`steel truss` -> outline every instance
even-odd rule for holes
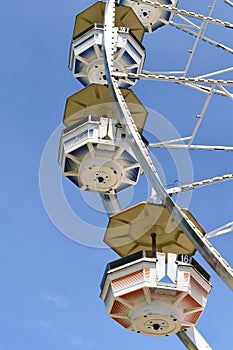
[[[112,99],[116,104],[119,120],[124,128],[129,140],[131,146],[152,187],[172,216],[195,247],[207,262],[231,290],[233,290],[233,269],[216,250],[208,240],[182,212],[172,199],[169,190],[166,190],[162,183],[154,166],[148,150],[141,137],[122,95],[117,83],[117,77],[125,72],[116,73],[113,68],[115,47],[119,30],[115,26],[115,14],[116,0],[107,0],[105,12],[104,32],[104,50],[105,66],[108,84]],[[211,6],[209,15],[207,17],[150,1],[143,0],[143,2],[152,4],[170,11],[175,15],[191,17],[202,21],[202,25],[198,27],[193,23],[193,27],[199,30],[197,34],[182,26],[178,28],[190,33],[197,38],[193,48],[191,58],[187,64],[182,77],[166,76],[145,72],[136,76],[132,74],[130,76],[138,79],[143,78],[164,81],[170,81],[182,84],[199,90],[208,94],[208,96],[191,137],[186,138],[190,143],[184,148],[195,149],[202,148],[207,146],[197,146],[191,145],[194,139],[212,95],[216,93],[233,99],[233,95],[224,87],[233,85],[233,81],[227,81],[211,79],[205,79],[220,73],[214,72],[202,77],[190,78],[186,78],[187,73],[196,47],[199,39],[206,41],[233,54],[233,50],[204,37],[205,30],[208,23],[213,23],[222,26],[232,28],[233,24],[223,21],[214,19],[210,16],[217,0],[215,0]],[[188,349],[200,349],[198,350],[210,349],[209,345],[205,342],[196,329],[191,329],[189,332],[181,331],[177,335]],[[232,174],[225,176],[204,181],[185,186],[179,188],[173,191],[180,191],[200,187],[212,183],[227,180],[232,178]],[[115,197],[105,196],[103,199],[107,212],[112,212],[119,209],[119,203]],[[178,27],[174,22],[168,22],[171,25]],[[231,147],[228,149],[223,147],[223,150],[232,151]],[[164,144],[169,145],[170,140]],[[233,69],[229,67],[229,72]],[[231,2],[227,1],[230,6]]]

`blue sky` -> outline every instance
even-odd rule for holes
[[[1,30],[1,92],[0,96],[2,157],[1,206],[1,226],[2,238],[0,248],[0,349],[8,350],[29,349],[37,350],[107,349],[132,348],[136,350],[153,347],[165,350],[184,348],[176,336],[160,339],[146,337],[126,331],[108,317],[99,295],[99,286],[106,263],[117,258],[116,254],[109,249],[95,248],[85,244],[85,235],[103,234],[108,220],[99,205],[97,196],[83,194],[65,179],[62,180],[65,196],[76,216],[82,220],[82,225],[66,229],[83,238],[84,244],[78,244],[68,238],[57,229],[48,216],[42,202],[39,185],[40,162],[44,148],[51,135],[61,122],[66,98],[82,88],[67,68],[70,42],[76,13],[93,4],[93,0],[75,1],[50,0],[34,3],[28,0],[14,1],[3,2],[0,16]],[[195,124],[195,116],[200,112],[206,97],[200,93],[177,84],[139,81],[133,90],[140,100],[152,111],[146,129],[154,133],[145,132],[145,136],[153,138],[159,128],[158,121],[167,120],[181,136],[188,136]],[[232,339],[232,293],[197,253],[197,258],[212,276],[213,289],[210,295],[206,309],[201,318],[197,327],[215,349],[229,349]],[[147,52],[146,69],[156,71],[183,69],[193,43],[192,38],[174,28],[166,27],[151,35],[145,36],[144,42]],[[231,181],[195,190],[190,198],[189,209],[208,232],[231,221],[233,216],[232,201],[233,189]],[[207,144],[232,145],[233,122],[232,117],[232,100],[215,95],[209,106],[201,128],[196,139],[196,143]],[[195,181],[224,174],[232,173],[232,153],[193,152],[190,156]],[[201,42],[190,69],[190,76],[204,74],[211,71],[232,66],[232,55]],[[177,180],[177,170],[173,158],[183,159],[182,151],[170,153],[158,150],[152,154],[167,185]],[[147,180],[143,175],[137,186],[121,196],[124,207],[148,199]],[[233,266],[232,252],[233,235],[229,234],[212,240],[213,244]],[[207,32],[212,38],[222,40],[225,44],[232,45],[232,31],[209,26]],[[232,9],[219,0],[213,17],[231,21]],[[191,10],[205,13],[210,1],[189,1]],[[54,174],[59,168],[51,151],[48,167],[57,170],[44,182],[48,184],[48,194]],[[54,207],[65,224],[67,216],[59,210],[60,206],[54,195]],[[181,163],[179,170],[185,178],[187,163]],[[188,1],[180,1],[180,8],[186,8]],[[180,197],[180,201],[186,201],[187,197]]]

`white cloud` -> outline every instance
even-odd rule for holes
[[[73,331],[69,331],[68,333],[67,331],[66,338],[68,339],[69,343],[75,347],[79,347],[82,346],[82,348],[88,348],[88,349],[93,347],[93,343],[88,339],[83,336],[78,334],[78,331],[77,333]]]
[[[45,291],[41,294],[40,299],[44,302],[49,303],[54,305],[60,308],[67,308],[69,305],[68,301],[65,297],[53,292],[49,291]]]
[[[75,335],[77,336],[73,335],[68,337],[70,341],[71,344],[74,345],[83,345],[84,342],[82,337],[77,335]]]
[[[38,323],[38,327],[39,326],[42,328],[47,329],[51,329],[53,325],[51,321],[38,321],[37,325]]]

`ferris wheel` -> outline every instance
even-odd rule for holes
[[[194,257],[196,250],[231,290],[233,290],[233,269],[212,244],[209,239],[233,231],[233,221],[207,234],[189,209],[180,207],[173,197],[198,188],[232,180],[233,174],[229,173],[171,186],[164,185],[153,158],[153,150],[170,150],[224,152],[233,152],[233,145],[196,144],[195,140],[202,127],[209,106],[215,96],[233,101],[233,81],[231,77],[233,70],[230,61],[233,50],[221,34],[233,28],[233,23],[212,17],[218,1],[212,0],[205,15],[195,11],[195,1],[187,3],[176,0],[109,0],[97,2],[77,15],[70,49],[69,68],[77,80],[83,85],[82,90],[67,98],[63,122],[65,127],[60,140],[59,161],[64,175],[82,191],[99,193],[109,218],[104,242],[121,257],[108,264],[101,285],[101,297],[111,318],[125,328],[148,336],[161,337],[176,334],[188,349],[211,349],[195,327],[205,307],[211,287],[210,276]],[[174,138],[151,140],[150,133],[143,134],[150,114],[131,88],[143,80],[166,86],[173,84],[203,94],[203,104],[192,125],[190,134]],[[146,59],[153,62],[154,57],[148,57],[150,42],[160,33],[167,30],[176,31],[189,38],[188,44],[192,43],[187,55],[179,61],[172,61],[176,68],[160,71],[149,71],[144,69]],[[118,197],[120,192],[137,184],[144,173],[151,187],[151,199],[141,202],[122,210]],[[203,72],[197,59],[197,74],[193,66],[200,44],[205,45],[209,61],[212,50],[220,52],[219,67]],[[232,13],[233,1],[221,1],[221,6],[226,6]],[[226,66],[222,67],[221,54],[226,55]],[[157,46],[167,45],[163,40]],[[180,46],[178,41],[172,49]],[[200,54],[200,62],[205,56]],[[169,104],[169,96],[165,99]]]

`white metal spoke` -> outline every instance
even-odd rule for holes
[[[134,79],[151,80],[167,82],[167,81],[171,82],[180,83],[204,84],[212,85],[231,86],[233,86],[233,80],[211,79],[206,79],[198,77],[182,77],[184,76],[178,77],[174,76],[166,75],[150,72],[143,72],[139,74],[131,73],[125,74],[127,73],[120,72],[116,72],[116,71],[112,74],[116,77],[126,77]]]
[[[183,185],[179,187],[175,187],[170,189],[167,189],[167,193],[170,195],[175,195],[179,193],[187,191],[206,186],[222,182],[229,180],[233,180],[233,174],[227,174],[225,175],[208,179],[197,182],[191,183],[193,184]],[[206,237],[208,238],[207,235]]]
[[[221,95],[226,97],[230,97],[232,99],[233,95],[222,86],[233,86],[233,80],[225,80],[219,79],[220,80],[211,79],[205,79],[198,77],[190,77],[188,78],[183,76],[179,77],[161,74],[150,72],[143,71],[142,73],[138,74],[131,73],[127,74],[122,72],[113,72],[113,76],[118,77],[126,77],[139,80],[150,80],[166,82],[172,82],[180,84],[194,89],[204,93],[209,94],[212,89],[207,86],[201,85],[199,84],[218,85],[221,90],[215,88],[213,91],[214,94]]]
[[[233,71],[233,67],[228,67],[230,68],[226,68],[221,70],[208,73],[197,77],[198,78],[206,78],[221,74],[225,73],[229,73],[229,72]]]
[[[209,94],[211,90],[211,88],[207,86],[197,84],[187,83],[180,83],[183,85],[187,87],[189,87],[193,89],[201,92],[207,94]],[[218,89],[214,89],[213,93],[217,95],[223,96],[226,97],[232,97],[230,96],[224,91],[222,91]]]
[[[162,75],[172,75],[170,74],[175,75],[173,74],[178,75],[183,75],[185,71],[174,71],[162,72],[164,71],[156,72],[151,72],[144,70],[143,73],[146,74],[153,74],[157,76]],[[114,74],[116,73],[114,72],[113,72]]]
[[[154,144],[149,144],[149,148],[150,147],[154,148],[153,147],[157,148],[156,146],[158,145],[158,147],[160,146],[164,147],[162,146],[166,147],[165,145],[169,144],[178,143],[178,142],[190,140],[191,136],[187,136],[189,137],[186,137],[175,139],[170,140]]]
[[[194,150],[214,151],[220,151],[229,152],[233,152],[233,146],[217,146],[199,145],[190,145],[182,144],[158,143],[152,144],[154,143],[150,143],[149,146],[151,148],[162,148],[175,149]]]
[[[224,0],[225,3],[232,7],[233,7],[233,2],[229,0]]]
[[[206,235],[206,238],[214,238],[221,235],[233,232],[233,222],[231,222],[217,229],[210,232]]]
[[[201,37],[199,39],[210,44],[227,52],[231,54],[233,54],[233,49],[228,47],[225,45],[217,42],[213,40],[203,36],[199,36]],[[176,28],[181,30],[186,33],[192,35],[196,37],[198,36],[198,33],[196,33],[188,29],[183,26],[172,21],[167,21],[166,23],[171,25],[172,26],[176,27]]]

